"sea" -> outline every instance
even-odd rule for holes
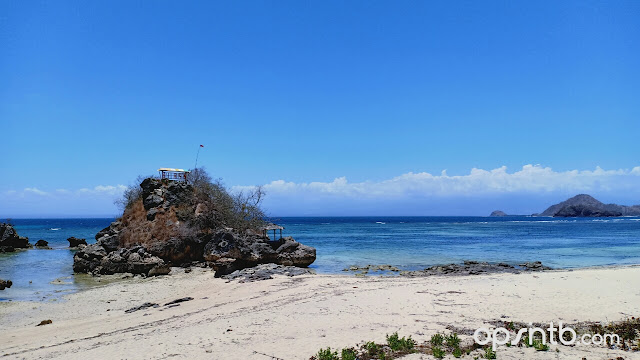
[[[393,265],[405,270],[416,270],[439,264],[458,263],[471,260],[517,264],[529,261],[542,261],[544,265],[559,269],[614,265],[640,264],[640,217],[606,218],[558,218],[515,216],[501,217],[286,217],[270,219],[284,227],[283,235],[293,237],[300,242],[317,248],[317,260],[310,266],[319,273],[335,274],[352,265],[383,264]],[[73,275],[72,265],[74,251],[68,248],[67,238],[73,236],[86,239],[91,244],[97,232],[107,226],[115,219],[15,219],[11,221],[20,235],[29,237],[32,244],[41,239],[48,241],[51,250],[32,249],[0,254],[0,278],[13,280],[12,288],[0,292],[0,301],[63,301],[62,295],[100,284],[86,275]]]

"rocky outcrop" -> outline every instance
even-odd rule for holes
[[[529,262],[514,266],[504,263],[494,263],[471,261],[466,261],[462,264],[453,264],[433,266],[420,271],[406,271],[400,272],[400,276],[417,277],[440,275],[475,275],[495,273],[515,273],[550,270],[551,268],[544,266],[539,261],[533,262]]]
[[[351,266],[342,270],[345,271],[355,272],[359,274],[366,274],[370,272],[399,272],[400,270],[399,268],[391,265],[386,264],[380,265],[373,265],[369,264],[364,266]]]
[[[35,247],[39,249],[50,249],[52,248],[48,246],[48,242],[42,239],[40,239],[35,243]]]
[[[272,279],[274,275],[280,275],[292,277],[295,276],[311,274],[316,274],[313,270],[307,268],[303,268],[292,266],[277,265],[277,264],[270,263],[268,264],[263,264],[253,267],[235,271],[227,275],[221,277],[230,281],[235,280],[241,283]]]
[[[14,228],[11,224],[0,223],[0,252],[12,252],[16,249],[25,248],[31,248],[32,246],[29,242],[27,237],[19,236]]]
[[[104,247],[97,243],[89,245],[77,252],[74,257],[73,272],[100,274],[128,273],[137,274],[143,274],[148,276],[165,275],[170,272],[169,266],[161,259],[150,254],[144,247],[140,246],[129,248],[119,248],[118,250],[107,252]]]
[[[10,288],[12,285],[12,281],[10,280],[4,280],[0,279],[0,290],[4,290],[6,288]]]
[[[218,231],[204,247],[204,260],[209,261],[216,271],[217,276],[225,275],[237,270],[265,263],[273,263],[290,266],[306,267],[315,261],[316,253],[314,248],[301,244],[289,236],[275,242],[259,236],[242,235],[228,231]]]
[[[283,238],[278,241],[270,241],[258,231],[239,231],[226,227],[215,228],[196,226],[193,221],[204,212],[202,204],[198,204],[193,186],[186,183],[147,178],[140,185],[140,198],[126,209],[122,217],[95,235],[96,243],[79,250],[74,257],[74,271],[104,274],[127,272],[136,274],[159,275],[168,273],[169,266],[181,266],[204,261],[216,270],[216,276],[228,275],[234,271],[267,263],[273,263],[286,266],[306,267],[315,261],[316,253],[314,248],[301,244],[290,237]]]
[[[613,204],[605,204],[586,194],[580,194],[560,203],[551,206],[541,213],[533,216],[571,217],[606,217],[629,216],[640,216],[640,205],[628,206]]]
[[[87,245],[86,239],[82,238],[71,237],[66,240],[69,242],[69,247],[72,248],[76,248],[82,245]]]
[[[489,215],[492,217],[498,217],[509,216],[504,212],[499,210],[495,210]]]

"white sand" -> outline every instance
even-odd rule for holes
[[[196,269],[188,275],[174,268],[174,275],[156,278],[127,280],[65,296],[64,301],[47,303],[17,302],[0,304],[0,353],[9,358],[126,359],[194,358],[221,359],[307,359],[321,347],[349,347],[366,340],[384,342],[386,334],[398,331],[401,336],[409,335],[421,342],[450,325],[473,330],[501,317],[508,321],[539,322],[617,321],[632,316],[640,316],[640,267],[619,267],[513,275],[509,274],[457,277],[396,278],[311,275],[241,284],[214,278],[210,270]],[[592,346],[560,347],[558,353],[553,345],[550,352],[536,352],[532,349],[500,347],[497,359],[616,359],[619,355],[626,359],[640,359],[640,354]],[[164,303],[187,295],[195,299],[170,308],[162,307],[127,313],[123,311],[146,302]],[[34,326],[44,319],[51,319],[54,324],[38,327]],[[413,354],[406,359],[430,359],[430,356]]]

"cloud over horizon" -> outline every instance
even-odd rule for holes
[[[525,165],[520,170],[509,173],[506,166],[490,170],[474,168],[467,175],[448,175],[445,169],[438,176],[426,172],[416,173],[410,172],[387,180],[350,183],[345,177],[336,178],[331,182],[320,182],[298,183],[276,180],[263,186],[267,196],[265,202],[268,209],[273,209],[275,213],[291,215],[283,203],[293,204],[293,209],[306,213],[298,203],[303,202],[313,209],[310,213],[323,213],[322,207],[328,208],[327,213],[339,213],[346,208],[367,213],[381,213],[376,209],[370,209],[376,202],[395,213],[406,214],[401,211],[401,204],[407,205],[408,212],[438,214],[437,210],[429,209],[429,202],[417,207],[420,201],[429,200],[431,204],[438,204],[440,211],[448,198],[457,203],[479,198],[488,203],[493,202],[487,200],[505,199],[505,208],[510,208],[519,213],[530,213],[532,207],[539,206],[538,201],[533,201],[530,206],[514,206],[508,204],[509,197],[523,201],[557,199],[582,193],[590,193],[594,195],[605,195],[613,201],[639,201],[640,189],[640,166],[630,169],[606,170],[599,167],[593,170],[573,170],[556,172],[552,168],[539,165]],[[458,214],[484,214],[486,209],[468,212],[462,211]],[[244,186],[234,186],[235,191],[251,188]],[[440,214],[454,214],[449,209]],[[362,206],[353,206],[358,202]]]
[[[295,183],[277,180],[265,185],[265,190],[277,193],[292,192],[309,192],[342,196],[387,197],[395,197],[405,195],[442,196],[455,195],[524,192],[583,191],[609,191],[636,188],[640,179],[640,166],[627,170],[605,170],[599,167],[594,170],[574,170],[555,173],[551,168],[538,165],[525,165],[518,171],[508,174],[506,166],[490,170],[472,168],[469,174],[449,176],[444,169],[440,175],[433,175],[426,172],[416,173],[410,172],[387,180],[376,182],[369,181],[350,184],[345,177],[339,177],[330,182]],[[241,190],[249,187],[235,185],[234,189]]]
[[[526,165],[517,171],[509,172],[505,166],[490,170],[474,168],[466,175],[448,175],[446,170],[436,175],[425,172],[416,173],[410,172],[382,181],[349,182],[345,177],[339,177],[330,182],[307,182],[299,183],[276,180],[264,185],[267,196],[264,205],[269,214],[280,216],[311,215],[453,215],[486,215],[487,211],[499,208],[509,212],[522,214],[540,211],[552,203],[582,192],[604,197],[601,201],[628,204],[640,202],[640,166],[629,169],[607,170],[598,167],[593,170],[555,171],[551,168],[538,165]],[[58,213],[62,216],[85,214],[89,216],[117,214],[117,208],[113,203],[126,189],[126,185],[98,185],[91,188],[49,190],[34,186],[26,187],[22,190],[10,190],[0,193],[1,204],[0,216],[51,216]],[[253,186],[232,186],[233,191],[247,190]]]

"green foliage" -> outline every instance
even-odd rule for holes
[[[410,336],[406,338],[405,337],[399,338],[397,331],[391,335],[387,335],[387,343],[391,350],[396,351],[410,351],[415,347],[416,343]]]
[[[612,323],[606,326],[606,332],[611,333],[617,334],[623,341],[631,341],[635,339],[640,333],[640,319],[634,317],[617,323]]]
[[[439,347],[436,346],[432,348],[432,350],[433,356],[437,359],[443,359],[446,354],[446,352],[442,349]]]
[[[527,347],[531,347],[533,343],[532,341],[530,342],[529,336],[525,334],[522,338],[522,340],[523,344]]]
[[[542,340],[536,339],[534,339],[533,342],[533,348],[537,351],[547,351],[549,350],[549,346],[548,345],[543,343]]]
[[[447,346],[454,348],[458,347],[461,341],[457,334],[458,333],[454,333],[447,336],[446,335],[445,341]]]
[[[460,358],[462,355],[463,354],[462,351],[459,347],[457,347],[452,351],[452,355],[456,358]]]
[[[438,333],[435,334],[431,336],[430,342],[432,346],[439,346],[443,344],[444,340],[444,336]]]
[[[373,342],[366,342],[364,346],[365,350],[367,351],[369,356],[375,356],[379,353],[381,352],[381,346]]]
[[[330,347],[327,347],[329,348],[319,350],[315,357],[316,357],[317,360],[340,360],[338,356],[338,355],[337,351],[332,351]]]
[[[357,360],[357,353],[355,349],[351,348],[346,348],[341,351],[341,360]]]
[[[496,354],[491,347],[486,347],[485,350],[484,358],[487,359],[496,359]]]

